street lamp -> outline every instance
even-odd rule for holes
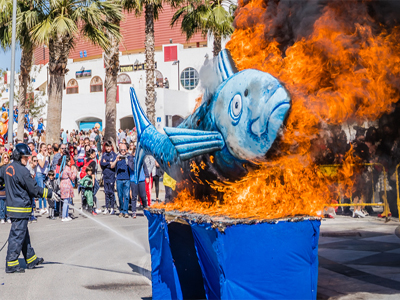
[[[17,1],[13,0],[12,24],[12,41],[11,52],[12,50],[11,57],[11,72],[10,81],[11,79],[10,88],[9,110],[8,135],[8,142],[14,143],[13,134],[14,109],[14,93],[15,61],[15,54],[16,32],[16,17]]]
[[[175,60],[177,61],[174,61],[172,65],[178,65],[178,90],[180,90],[180,77],[179,79],[180,71],[179,65],[180,61],[179,60]]]

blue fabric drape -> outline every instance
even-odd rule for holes
[[[281,221],[273,224],[265,223],[249,225],[244,224],[227,227],[224,232],[212,228],[211,224],[190,223],[199,264],[202,271],[205,293],[208,299],[316,299],[318,270],[318,243],[320,220],[306,220],[299,222],[291,222]],[[153,299],[181,299],[182,294],[169,246],[168,229],[163,215],[152,214],[146,212],[149,222],[149,237],[152,257]],[[165,281],[168,276],[170,281]]]
[[[196,247],[200,263],[202,267],[205,285],[211,283],[206,289],[207,299],[316,299],[316,291],[318,268],[317,250],[319,231],[319,221],[304,221],[295,223],[289,222],[280,222],[276,224],[265,223],[252,225],[237,225],[226,228],[224,233],[211,228],[211,224],[207,225],[192,223],[192,230],[197,238],[201,235],[202,239],[195,238]],[[220,284],[220,297],[215,291],[215,282]],[[210,261],[214,262],[217,255],[217,266],[210,267]],[[219,271],[219,279],[217,282],[215,269]],[[216,232],[216,239],[210,232]]]
[[[152,269],[152,285],[153,299],[183,299],[179,280],[176,269],[174,265],[169,243],[168,228],[164,216],[156,214],[152,214],[147,211],[143,211],[148,219],[149,226],[148,230],[151,253]]]

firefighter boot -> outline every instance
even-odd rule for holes
[[[28,264],[29,258],[27,261],[27,269],[33,269],[37,266],[43,263],[44,261],[44,259],[42,258],[35,257],[37,258],[33,261],[29,263]]]

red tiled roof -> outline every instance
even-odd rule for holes
[[[170,43],[170,38],[174,44],[176,43],[186,44],[189,43],[199,43],[204,44],[207,40],[197,33],[190,41],[186,41],[186,36],[181,32],[180,25],[175,26],[171,28],[170,24],[174,11],[170,6],[165,4],[163,9],[159,15],[159,19],[155,21],[155,44],[156,50],[164,44]],[[125,13],[124,19],[121,23],[121,30],[123,37],[123,39],[120,44],[120,52],[125,53],[143,52],[145,45],[145,25],[144,14],[137,18],[133,13],[129,14]],[[74,59],[80,59],[80,52],[86,51],[87,56],[86,59],[97,58],[101,57],[103,50],[99,47],[94,45],[86,39],[83,38],[76,41],[75,47],[71,52],[69,58]],[[34,52],[34,64],[47,64],[49,56],[48,53],[48,48],[45,48],[45,58],[43,54],[43,47],[37,47]]]

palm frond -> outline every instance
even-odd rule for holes
[[[52,33],[53,26],[52,21],[50,16],[49,16],[43,20],[31,29],[31,34],[32,38],[35,43],[36,44],[41,45],[48,44],[49,39],[53,32]]]
[[[77,31],[78,30],[77,25],[72,19],[67,17],[64,15],[60,15],[55,18],[52,23],[52,31],[58,35],[65,36],[70,35],[74,35]]]

